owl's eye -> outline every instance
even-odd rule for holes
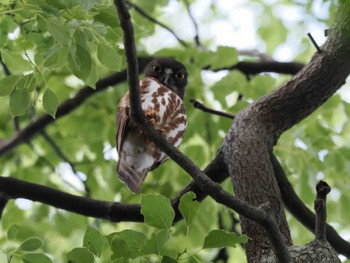
[[[161,72],[161,68],[157,66],[153,65],[152,67],[153,71],[157,72]]]
[[[180,80],[184,79],[184,74],[180,73],[177,73],[175,76],[176,78]]]

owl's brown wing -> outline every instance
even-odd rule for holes
[[[133,192],[138,192],[148,172],[154,169],[166,160],[167,156],[150,140],[139,129],[128,116],[129,104],[129,95],[123,97],[119,106],[119,110],[117,120],[117,149],[119,157],[117,168],[117,172],[119,176],[128,186]],[[163,85],[158,80],[151,78],[146,78],[140,82],[140,92],[141,106],[147,119],[154,127],[170,143],[176,147],[180,145],[186,126],[186,118],[183,103],[180,97],[175,93]]]
[[[126,134],[128,129],[129,119],[129,109],[130,105],[129,100],[129,93],[127,93],[122,99],[118,107],[118,110],[116,119],[117,127],[116,140],[116,144],[117,152],[120,153],[121,148],[124,137]]]

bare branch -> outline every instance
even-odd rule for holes
[[[331,190],[330,186],[325,182],[321,181],[316,184],[317,197],[314,203],[314,208],[316,212],[316,217],[315,238],[318,240],[325,241],[326,239],[326,219],[327,215],[326,208],[326,197],[327,195]]]
[[[212,71],[230,70],[234,70],[234,69],[238,70],[247,75],[253,75],[265,72],[277,73],[286,74],[291,74],[293,75],[297,73],[304,67],[304,63],[294,62],[289,63],[285,62],[269,61],[254,62],[250,62],[242,61],[230,67],[216,69],[212,69]],[[203,68],[209,70],[210,66]]]
[[[262,62],[269,62],[276,61],[273,58],[266,54],[261,52],[260,51],[256,49],[250,50],[246,49],[248,50],[242,49],[244,50],[238,50],[239,54],[240,55],[253,57],[257,57]]]
[[[126,221],[142,221],[143,217],[140,213],[140,205],[131,205],[95,200],[66,193],[60,191],[52,188],[32,183],[22,181],[18,179],[9,177],[0,177],[0,193],[6,195],[9,199],[21,198],[25,198],[33,201],[37,201],[45,204],[83,215],[91,217],[99,218],[115,222]]]
[[[184,0],[186,9],[189,16],[193,24],[195,31],[195,38],[194,36],[195,43],[197,47],[201,47],[201,45],[199,35],[199,30],[198,25],[191,11],[190,5],[188,1],[189,0]]]
[[[149,14],[143,10],[137,5],[129,1],[126,1],[127,4],[132,7],[142,16],[152,22],[158,25],[166,30],[172,34],[178,41],[183,47],[188,47],[187,43],[183,40],[169,27],[163,23],[152,17]]]
[[[200,102],[192,98],[191,97],[190,102],[194,108],[202,110],[204,112],[210,113],[216,115],[231,119],[233,120],[235,116],[228,113],[215,110],[208,108],[205,106]]]
[[[144,113],[141,107],[138,80],[138,69],[136,51],[133,33],[133,27],[131,21],[130,15],[123,1],[115,0],[114,2],[117,9],[121,27],[124,34],[124,45],[128,69],[128,79],[130,99],[131,109],[131,117],[134,121],[156,145],[186,171],[194,180],[199,187],[210,195],[216,201],[236,211],[242,215],[250,219],[255,221],[264,227],[269,237],[273,249],[280,262],[290,262],[290,256],[281,234],[274,220],[263,210],[240,200],[224,191],[219,184],[215,183],[188,158],[177,149],[171,145],[152,128],[145,119]]]
[[[88,186],[85,181],[81,180],[80,176],[79,176],[75,167],[75,164],[68,159],[68,158],[63,152],[60,148],[51,137],[47,134],[45,130],[44,130],[40,132],[42,136],[52,148],[57,155],[65,162],[68,163],[72,170],[76,178],[84,185],[85,191],[85,196],[88,197],[90,196],[90,192],[91,192]]]

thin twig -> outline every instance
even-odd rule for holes
[[[138,69],[136,51],[132,25],[130,15],[123,1],[119,0],[115,0],[114,3],[117,9],[120,24],[124,34],[124,45],[128,70],[128,80],[131,109],[131,118],[158,147],[172,159],[193,178],[196,183],[201,189],[205,191],[216,201],[236,211],[242,215],[255,221],[264,227],[271,243],[272,248],[280,262],[290,262],[290,256],[281,234],[276,223],[263,209],[255,207],[225,192],[221,186],[213,181],[186,156],[181,153],[178,149],[171,145],[150,126],[146,120],[140,104],[140,99],[138,79]]]
[[[5,193],[1,192],[0,193],[0,220],[1,220],[3,213],[4,210],[9,200],[9,198]]]
[[[195,43],[197,47],[201,47],[201,45],[199,35],[199,30],[198,25],[191,11],[190,5],[188,1],[189,0],[184,0],[186,9],[189,16],[193,24],[195,31],[195,38],[194,36]]]
[[[247,49],[241,49],[243,50],[238,50],[239,55],[254,57],[258,57],[261,62],[271,62],[275,61],[276,62],[272,57],[264,53],[263,53],[256,49],[249,50]]]
[[[5,63],[4,62],[2,58],[1,52],[0,54],[0,64],[2,65],[5,75],[7,76],[11,75],[11,73],[9,69]]]
[[[127,4],[132,7],[142,16],[152,22],[158,25],[166,30],[172,34],[183,47],[188,47],[187,43],[183,40],[169,27],[163,23],[159,21],[151,16],[137,5],[129,1],[126,1]]]
[[[52,148],[55,152],[64,162],[68,163],[72,170],[75,177],[84,185],[85,191],[85,196],[88,197],[89,197],[91,192],[87,184],[86,185],[86,181],[82,180],[80,176],[79,176],[74,163],[69,160],[69,159],[63,152],[60,148],[51,137],[47,134],[45,130],[44,129],[41,133],[42,136]]]
[[[234,115],[224,112],[215,110],[208,108],[205,106],[200,102],[192,98],[191,97],[190,102],[194,108],[202,110],[204,112],[210,113],[216,115],[230,119],[232,119],[232,121],[235,117]]]
[[[323,51],[321,49],[311,34],[312,33],[308,33],[307,35],[310,39],[313,44],[317,50],[318,53],[320,53]]]
[[[315,239],[323,241],[327,240],[326,239],[326,224],[327,226],[326,219],[327,215],[326,208],[326,197],[327,195],[331,190],[330,186],[325,182],[321,181],[317,183],[316,187],[317,195],[316,199],[314,203],[314,208],[316,213],[315,232]]]

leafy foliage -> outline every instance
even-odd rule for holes
[[[59,118],[44,130],[62,152],[60,153],[40,134],[13,151],[0,157],[0,171],[2,176],[9,176],[55,188],[70,193],[108,201],[117,200],[126,203],[141,203],[145,224],[128,222],[114,223],[81,216],[36,203],[29,203],[27,208],[23,208],[23,201],[10,201],[5,210],[0,225],[0,261],[34,263],[63,262],[173,262],[210,262],[218,253],[219,248],[226,247],[233,262],[244,262],[245,258],[242,248],[236,244],[247,242],[247,237],[232,233],[232,218],[227,211],[210,199],[199,203],[192,192],[181,197],[179,209],[184,219],[174,223],[174,211],[169,201],[190,182],[190,178],[171,160],[150,174],[142,189],[142,196],[132,194],[115,176],[115,164],[109,150],[115,145],[115,113],[118,102],[127,89],[126,83],[120,83],[95,94],[64,118]],[[46,112],[55,119],[58,106],[69,98],[74,97],[85,85],[95,89],[97,81],[126,68],[121,32],[112,0],[29,0],[21,1],[7,0],[0,3],[0,52],[2,64],[0,75],[0,143],[15,136],[14,117],[21,130]],[[198,48],[192,44],[193,37],[185,7],[178,1],[132,1],[148,14],[173,28],[188,44],[187,48],[182,47],[171,34],[148,20],[134,9],[130,9],[134,25],[139,56],[173,56],[186,65],[190,74],[185,102],[189,123],[181,150],[203,169],[213,158],[232,122],[226,119],[204,113],[193,108],[187,98],[196,98],[209,107],[235,114],[250,103],[284,83],[290,77],[273,74],[246,75],[236,70],[217,70],[230,67],[238,61],[258,61],[256,56],[241,56],[240,47],[216,42],[210,29],[212,24],[228,21],[238,30],[230,14],[231,10],[214,3],[207,7],[199,0],[190,1],[192,9],[202,5],[206,15],[197,15],[202,46]],[[349,137],[350,125],[346,120],[350,113],[350,105],[340,95],[336,95],[310,117],[283,135],[275,149],[298,193],[310,207],[314,197],[313,186],[320,177],[325,177],[334,190],[329,198],[329,221],[338,223],[337,230],[342,231],[348,223],[350,195],[348,188],[350,180],[346,175],[349,167],[350,153]],[[323,25],[334,18],[335,1],[321,1],[322,12],[318,13],[312,1],[278,1],[272,6],[260,0],[255,0],[238,7],[244,12],[250,10],[258,23],[255,27],[258,50],[274,57],[278,49],[293,42],[293,58],[305,63],[315,51],[303,34],[308,25]],[[289,216],[292,236],[296,244],[307,243],[313,236]],[[279,11],[289,7],[298,9],[300,17],[291,22]],[[222,225],[218,217],[225,217],[227,222]],[[223,185],[232,191],[229,181]]]

